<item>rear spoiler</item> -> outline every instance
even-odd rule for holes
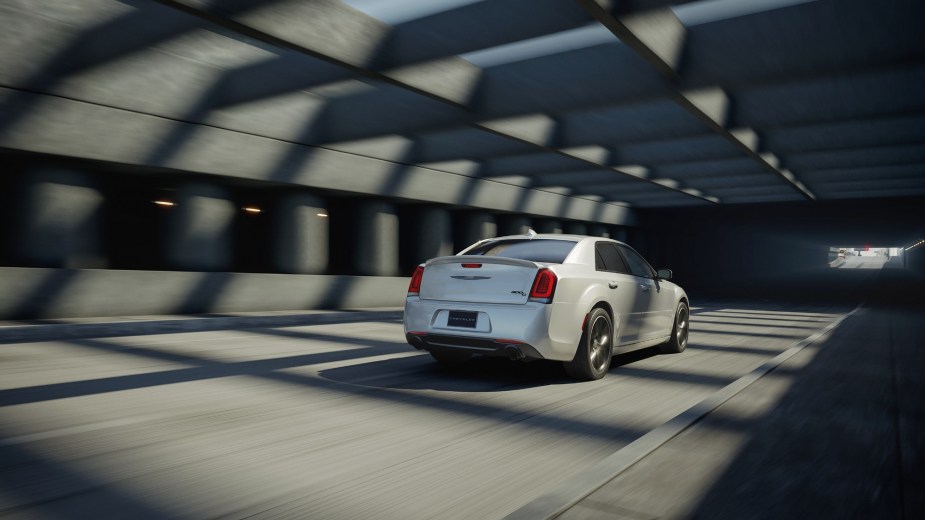
[[[458,255],[454,256],[445,256],[432,259],[426,262],[425,267],[437,265],[457,263],[478,264],[492,264],[531,268],[539,268],[538,264],[527,260],[513,258],[494,256],[472,255]]]

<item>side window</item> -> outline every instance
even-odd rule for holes
[[[655,272],[637,252],[625,246],[619,246],[620,252],[621,252],[633,275],[641,277],[651,278],[655,278]]]
[[[620,273],[630,273],[613,244],[608,242],[597,242],[595,246],[596,250],[596,269],[600,271],[604,271]]]

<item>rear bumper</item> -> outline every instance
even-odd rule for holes
[[[531,302],[524,304],[495,304],[425,300],[411,296],[405,301],[404,330],[408,343],[420,349],[431,350],[463,350],[480,355],[516,357],[520,359],[542,359],[565,361],[573,359],[581,333],[581,327],[586,310],[577,304],[559,303],[546,304]],[[476,327],[458,327],[448,326],[445,316],[451,310],[478,312],[479,318]]]
[[[433,334],[406,334],[406,339],[409,344],[419,349],[431,351],[466,351],[476,354],[492,357],[506,357],[512,360],[531,360],[544,359],[542,355],[531,345],[524,343],[512,343],[477,337]]]

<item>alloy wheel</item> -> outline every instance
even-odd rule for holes
[[[688,307],[682,304],[678,311],[676,325],[677,341],[678,345],[682,348],[686,347],[688,341],[689,315]]]
[[[595,371],[601,371],[606,365],[610,351],[610,333],[607,321],[603,316],[599,316],[592,324],[590,338],[591,342],[590,347],[589,360],[591,365]]]

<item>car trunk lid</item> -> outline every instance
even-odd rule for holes
[[[477,255],[463,255],[432,259],[426,264],[419,297],[423,300],[439,300],[488,303],[525,304],[539,267],[536,263],[524,260],[502,257],[489,257]]]

